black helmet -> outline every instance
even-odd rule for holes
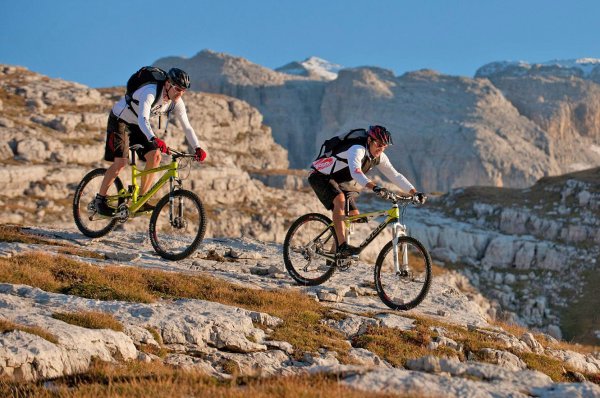
[[[379,125],[369,126],[368,132],[368,136],[380,142],[385,145],[393,145],[393,141],[390,132],[384,127]]]
[[[172,84],[184,89],[189,89],[190,85],[190,78],[188,74],[184,71],[178,68],[171,68],[167,74],[168,79]]]

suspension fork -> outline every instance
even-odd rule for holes
[[[174,178],[170,176],[169,183],[169,219],[171,226],[173,223],[174,219],[173,215],[174,211],[174,194],[173,196],[174,188]]]
[[[174,202],[174,194],[173,196],[175,178],[170,176],[169,183],[170,192],[169,195],[169,221],[172,226],[176,217],[180,220],[184,219],[183,218],[183,197],[179,195],[178,201],[179,199],[179,205],[177,209],[176,215],[174,215],[175,211],[174,210],[175,203]]]
[[[407,244],[403,243],[400,248],[398,245],[399,237],[406,235],[406,226],[402,225],[399,220],[396,220],[393,225],[393,239],[392,237],[393,246],[392,244],[394,267],[394,271],[399,274],[401,270],[404,271],[408,269],[408,251]],[[399,257],[399,250],[401,251],[402,257],[402,264],[400,264]]]

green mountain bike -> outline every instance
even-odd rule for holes
[[[94,199],[100,188],[106,169],[100,168],[90,171],[82,180],[76,188],[73,201],[73,214],[75,223],[80,231],[86,236],[93,238],[104,236],[113,230],[118,223],[123,223],[132,218],[148,214],[139,211],[143,204],[156,194],[165,184],[169,183],[169,192],[159,200],[151,214],[149,224],[149,236],[153,247],[160,256],[169,260],[180,260],[189,256],[196,250],[204,236],[206,225],[205,211],[202,202],[194,192],[184,189],[182,180],[179,176],[179,161],[184,158],[193,158],[194,154],[185,153],[170,149],[171,161],[168,165],[141,171],[136,167],[135,152],[141,145],[130,146],[131,153],[131,184],[126,188],[118,176],[107,193],[108,204],[117,210],[113,217],[102,216],[97,212]],[[165,172],[145,195],[139,195],[140,188],[137,179],[149,174]]]
[[[390,225],[393,231],[393,238],[383,248],[377,258],[374,270],[375,285],[379,298],[390,308],[396,310],[409,310],[421,303],[426,297],[432,281],[431,258],[429,253],[419,241],[407,235],[407,228],[402,222],[407,205],[419,203],[412,197],[407,197],[390,193],[387,198],[393,203],[390,209],[350,216],[346,216],[344,222],[348,244],[355,224],[368,222],[372,218],[386,216],[385,220],[374,229],[358,247],[362,250],[372,242],[384,228]],[[336,269],[344,270],[351,266],[358,258],[341,258],[337,253],[338,244],[333,224],[327,216],[315,212],[300,217],[291,225],[284,240],[283,255],[286,268],[291,277],[300,285],[311,286],[322,284],[330,278]]]

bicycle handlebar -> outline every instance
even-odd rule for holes
[[[169,147],[168,150],[169,150],[169,154],[175,159],[180,158],[193,158],[197,155],[193,154],[184,152],[181,152]]]
[[[401,195],[391,192],[389,192],[387,196],[382,199],[388,200],[394,203],[396,203],[403,202],[407,204],[422,205],[422,203],[418,201],[414,195],[406,196],[408,195]]]

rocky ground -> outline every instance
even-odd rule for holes
[[[286,375],[307,372],[321,372],[339,375],[340,382],[362,390],[437,396],[471,397],[569,396],[600,397],[600,386],[584,381],[586,376],[600,373],[600,354],[580,353],[560,347],[552,337],[528,332],[515,334],[491,323],[486,313],[486,300],[476,294],[465,279],[452,271],[436,276],[427,299],[415,309],[405,313],[388,311],[372,289],[372,265],[362,262],[345,272],[338,272],[323,286],[306,288],[295,286],[284,270],[280,246],[246,238],[234,239],[206,239],[193,257],[179,262],[166,262],[154,253],[145,233],[117,232],[103,238],[89,240],[75,230],[35,227],[23,231],[51,239],[53,244],[0,242],[0,256],[9,259],[30,250],[55,251],[58,243],[73,245],[101,255],[105,259],[77,258],[98,267],[114,264],[130,265],[142,269],[157,269],[192,275],[204,274],[247,287],[265,290],[279,289],[300,291],[344,316],[323,321],[346,336],[351,362],[340,360],[335,352],[322,348],[314,352],[305,352],[301,358],[293,357],[294,347],[287,341],[272,341],[269,335],[282,320],[272,315],[202,300],[168,300],[147,304],[119,301],[103,301],[50,292],[24,285],[0,284],[1,318],[20,324],[38,326],[58,337],[54,343],[24,331],[0,333],[0,374],[23,380],[45,379],[85,371],[94,357],[104,361],[159,361],[184,369],[194,369],[218,378],[230,377],[223,363],[235,363],[241,374]],[[415,356],[403,365],[391,363],[381,354],[355,347],[357,339],[373,327],[386,327],[400,332],[414,329],[420,318],[427,319],[435,335],[428,344],[429,349],[445,348],[444,355]],[[87,329],[57,320],[51,313],[80,311],[99,311],[110,314],[125,326],[123,331]],[[582,382],[556,383],[546,374],[527,365],[525,355],[535,355],[558,361]],[[456,336],[470,332],[482,333],[496,343],[472,353]],[[142,345],[162,346],[168,353],[161,357],[143,352]],[[148,331],[155,330],[160,338]]]

